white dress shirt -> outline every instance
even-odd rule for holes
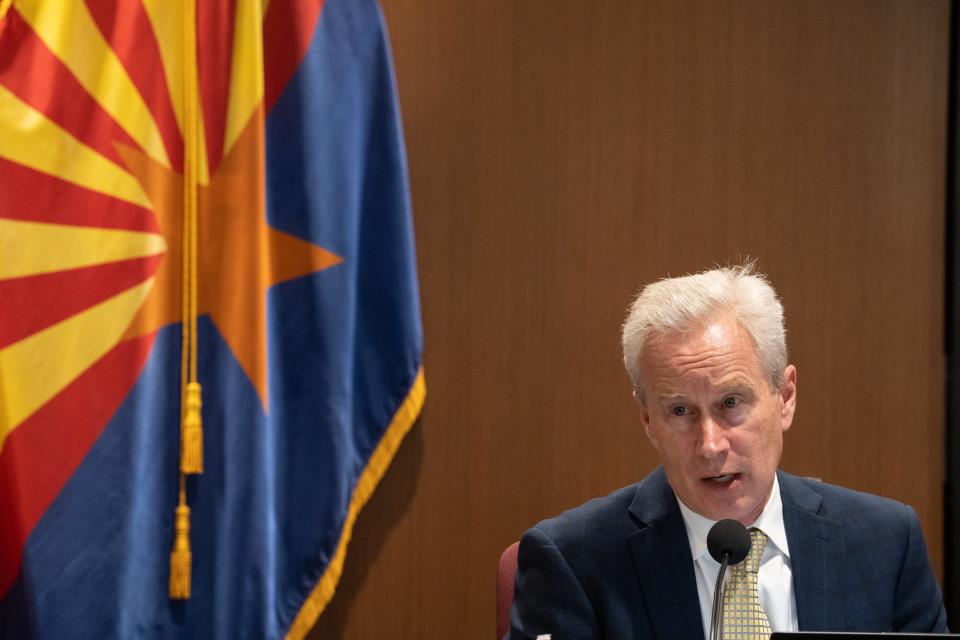
[[[769,537],[761,561],[758,577],[760,603],[767,615],[772,631],[797,631],[798,627],[789,551],[783,519],[783,512],[778,480],[775,476],[771,494],[760,516],[750,527],[758,528]],[[705,638],[709,638],[711,613],[715,585],[720,566],[710,555],[706,543],[708,532],[715,522],[694,512],[678,499],[693,559]],[[729,569],[724,579],[725,584],[730,574]]]

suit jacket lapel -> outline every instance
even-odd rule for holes
[[[843,533],[839,522],[819,514],[823,498],[806,485],[804,481],[783,472],[778,472],[783,506],[783,514],[790,554],[799,630],[842,630],[844,626],[844,565],[845,559]]]
[[[649,616],[657,638],[668,640],[683,638],[702,638],[703,630],[693,562],[685,529],[680,511],[662,468],[658,468],[639,484],[629,510],[640,528],[626,537],[646,602]]]

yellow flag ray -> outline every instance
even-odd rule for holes
[[[228,154],[262,100],[264,93],[264,78],[262,36],[262,24],[263,16],[259,2],[251,1],[239,1],[236,7],[236,16],[234,30],[230,89],[224,143],[224,156]]]
[[[97,27],[83,0],[62,0],[54,2],[39,0],[18,0],[17,9],[39,37],[73,74],[79,82],[148,155],[168,168],[170,164],[159,129],[149,109],[121,63]]]
[[[52,326],[0,350],[0,398],[4,398],[4,406],[0,414],[0,452],[6,439],[16,426],[31,415],[117,344],[146,295],[153,281],[152,277],[143,283]]]
[[[183,3],[166,0],[143,0],[142,4],[151,24],[163,63],[163,70],[172,103],[176,121],[181,132],[185,131],[184,121],[183,22]],[[198,118],[197,149],[197,157],[198,182],[204,185],[209,184],[209,173],[202,115]],[[194,95],[200,95],[199,86],[194,91]]]
[[[127,259],[157,255],[166,251],[166,243],[160,234],[100,228],[41,223],[0,218],[0,280],[65,270]]]
[[[103,194],[123,200],[150,209],[150,204],[139,183],[132,176],[108,159],[85,145],[55,123],[0,85],[0,152],[0,156],[15,162]]]

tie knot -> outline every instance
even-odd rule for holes
[[[756,528],[750,528],[751,548],[749,553],[743,563],[745,570],[755,574],[758,572],[761,560],[767,541],[767,537],[764,532]]]

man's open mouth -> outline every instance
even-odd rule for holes
[[[705,477],[701,480],[709,484],[724,485],[728,485],[740,477],[741,474],[737,473],[730,473],[726,474]]]

